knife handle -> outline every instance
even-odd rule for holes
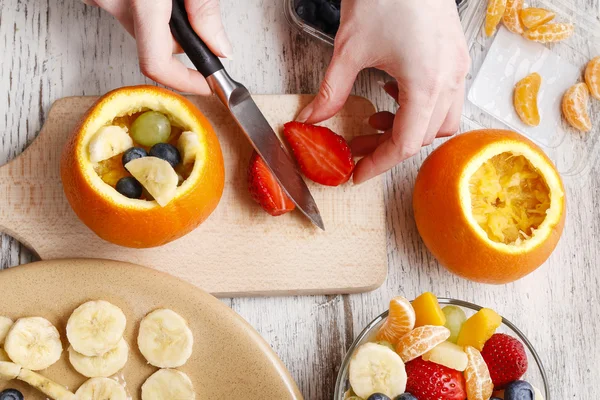
[[[189,21],[185,7],[184,0],[172,0],[172,12],[169,24],[173,35],[176,40],[201,74],[206,78],[218,71],[224,68],[220,60],[208,47],[193,29]]]

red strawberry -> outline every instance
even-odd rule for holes
[[[508,335],[499,333],[493,335],[485,344],[481,353],[487,365],[496,390],[502,389],[508,384],[521,378],[527,370],[528,366],[528,359],[523,344],[515,338]]]
[[[293,210],[295,205],[283,190],[261,157],[255,151],[251,158],[248,171],[248,179],[249,191],[252,197],[265,211],[274,216],[278,216]]]
[[[437,400],[441,399],[448,400],[465,400],[467,397],[463,373],[435,363],[424,360],[420,357],[411,361],[406,364],[407,380],[406,392],[413,394],[419,400]]]
[[[354,168],[354,162],[350,148],[344,138],[327,128],[298,122],[289,122],[284,125],[284,134],[304,175],[315,182],[329,186],[337,186],[348,181]]]

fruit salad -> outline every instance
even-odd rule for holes
[[[161,206],[168,204],[175,195],[176,190],[191,174],[200,145],[198,134],[188,130],[161,112],[150,110],[142,110],[117,117],[97,131],[88,144],[89,156],[96,172],[105,183],[113,187],[122,195],[132,199],[155,200]]]
[[[524,379],[529,367],[528,352],[519,338],[498,331],[503,325],[503,319],[492,309],[475,307],[471,316],[465,312],[465,308],[450,304],[442,307],[434,294],[428,292],[421,295],[411,302],[400,296],[391,299],[387,317],[373,328],[351,354],[347,369],[346,391],[343,396],[344,400],[514,400],[544,400],[541,392],[530,382]]]

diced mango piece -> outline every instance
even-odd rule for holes
[[[463,325],[458,337],[457,344],[462,347],[467,346],[471,346],[480,351],[482,350],[486,342],[495,332],[502,322],[502,318],[493,310],[488,308],[482,308],[482,309],[469,318]]]
[[[415,328],[418,327],[427,325],[442,326],[446,323],[446,317],[441,308],[435,295],[429,292],[425,292],[411,302],[416,314],[416,319]]]

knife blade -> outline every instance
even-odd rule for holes
[[[307,186],[295,165],[287,153],[278,137],[252,98],[248,90],[240,83],[232,79],[223,66],[218,57],[214,55],[193,29],[190,24],[183,0],[173,0],[170,24],[171,31],[176,40],[198,70],[206,79],[213,92],[228,109],[237,123],[258,153],[263,159],[283,189],[297,206],[318,228],[325,230],[324,225],[317,206]]]

